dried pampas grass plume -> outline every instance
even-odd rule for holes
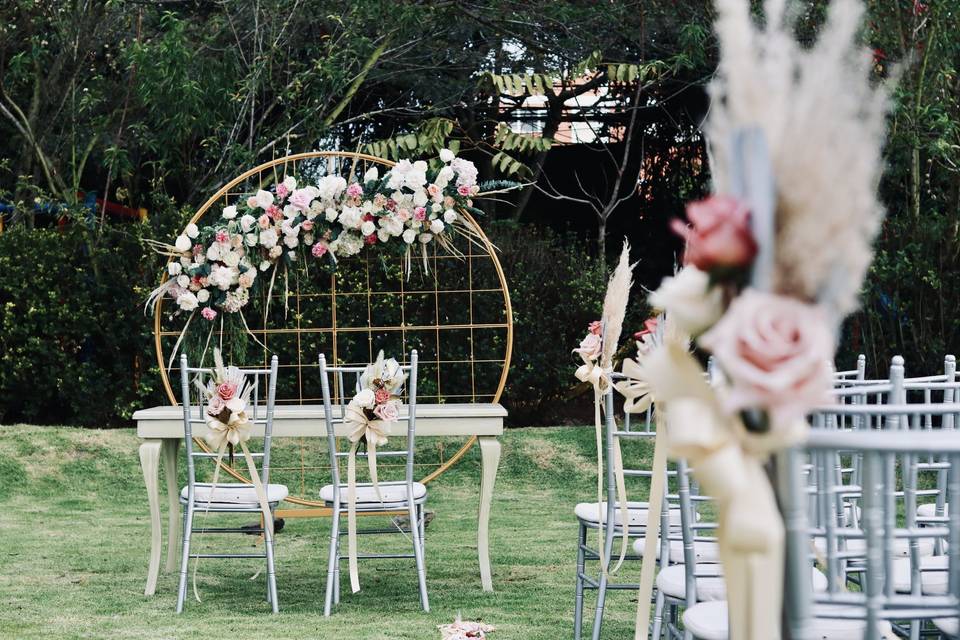
[[[637,263],[629,264],[629,242],[625,239],[617,267],[609,280],[604,302],[602,316],[603,338],[603,350],[600,360],[601,366],[605,368],[611,367],[613,357],[617,350],[632,285],[632,272]]]
[[[881,154],[888,103],[888,89],[871,83],[871,53],[856,42],[863,11],[859,0],[834,0],[816,45],[805,49],[797,42],[784,0],[765,0],[765,27],[760,27],[751,19],[748,0],[716,0],[721,57],[717,77],[710,86],[711,108],[706,130],[712,148],[714,191],[731,192],[731,135],[740,128],[761,128],[769,148],[777,193],[773,286],[778,292],[824,303],[838,321],[857,307],[857,296],[872,256],[872,244],[884,214],[876,194],[882,167]]]

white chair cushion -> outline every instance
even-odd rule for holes
[[[925,503],[927,504],[922,504],[917,507],[917,516],[929,518],[936,515],[936,503]],[[945,503],[944,506],[944,516],[949,515],[949,504]]]
[[[695,558],[697,562],[710,563],[715,563],[719,562],[719,550],[718,543],[714,541],[694,541],[694,548]],[[669,562],[678,563],[684,563],[683,544],[681,540],[675,539],[669,540],[670,555]],[[646,542],[644,538],[639,538],[634,541],[633,548],[635,553],[640,556],[643,557]],[[657,556],[659,559],[660,547],[659,542],[657,548]]]
[[[813,637],[819,640],[862,640],[866,628],[865,620],[854,618],[863,615],[863,610],[855,607],[836,605],[827,605],[815,608],[818,615],[813,622]],[[683,613],[683,624],[698,640],[728,640],[727,601],[700,602]],[[883,640],[892,640],[896,639],[888,622],[883,622],[881,631]],[[836,617],[820,617],[825,614]]]
[[[839,548],[865,557],[867,547],[865,538],[851,538],[845,540],[843,544],[838,545]],[[894,541],[894,556],[903,558],[909,557],[910,551],[910,540],[903,538],[896,538]],[[918,540],[920,556],[924,557],[933,555],[934,549],[934,540],[931,538],[922,538]],[[826,554],[826,538],[819,536],[814,539],[814,544],[818,553],[822,554]]]
[[[697,592],[698,602],[725,600],[726,594],[721,564],[697,564],[695,572],[697,576]],[[685,565],[677,564],[664,568],[658,573],[656,583],[657,588],[666,595],[683,600],[686,596],[685,586],[686,580]],[[811,567],[812,575],[812,587],[815,592],[825,592],[827,587],[827,577],[815,567]]]
[[[934,556],[920,557],[920,578],[923,594],[930,595],[943,595],[947,593],[948,571],[948,556]],[[907,593],[911,592],[911,563],[909,558],[899,558],[894,561],[894,567],[893,572],[896,592]]]
[[[379,489],[384,503],[405,503],[407,499],[406,483],[379,483]],[[379,504],[380,500],[371,484],[367,483],[357,483],[357,503],[372,503]],[[320,499],[329,503],[334,501],[334,486],[330,484],[324,486],[320,491]],[[413,487],[414,501],[419,501],[425,497],[427,493],[426,487],[422,483],[414,482]],[[347,485],[340,484],[340,497],[343,505],[347,505]]]
[[[606,522],[607,503],[603,501],[599,507],[597,502],[589,503],[585,502],[576,504],[575,514],[578,519],[595,524],[600,521],[600,512],[601,508],[603,521]],[[629,527],[646,527],[648,519],[648,504],[644,502],[638,502],[628,501]],[[670,509],[669,516],[671,525],[680,527],[680,512],[678,508]],[[619,504],[615,510],[614,525],[620,525],[622,521],[622,514]]]
[[[208,502],[215,504],[225,504],[249,506],[256,506],[259,502],[253,485],[238,483],[219,483],[214,487],[207,483],[196,483],[194,497],[196,504],[202,506]],[[285,485],[275,484],[268,484],[266,488],[267,501],[272,504],[285,500],[289,493]],[[181,492],[181,500],[186,501],[188,494],[188,487],[184,486]]]
[[[934,625],[945,635],[952,637],[960,635],[960,623],[958,623],[958,618],[942,618],[933,620]]]

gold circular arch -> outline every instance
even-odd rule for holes
[[[494,247],[474,218],[466,210],[459,213],[477,234],[478,243],[467,242],[461,248],[468,273],[464,280],[450,286],[438,280],[437,260],[461,258],[436,253],[436,247],[429,259],[434,288],[404,292],[402,273],[398,291],[375,291],[371,279],[370,258],[342,260],[337,272],[330,276],[330,290],[326,293],[302,293],[302,282],[295,283],[295,292],[284,294],[285,303],[273,303],[284,308],[284,322],[289,322],[288,306],[292,298],[296,301],[295,328],[271,329],[265,317],[262,329],[253,328],[266,345],[269,337],[288,356],[296,356],[296,363],[281,368],[281,374],[295,368],[298,382],[295,394],[282,397],[278,388],[278,402],[308,404],[305,400],[318,400],[308,390],[304,374],[316,360],[317,351],[308,351],[329,335],[334,358],[349,358],[347,345],[356,349],[359,335],[366,334],[369,348],[368,356],[372,359],[374,337],[389,341],[398,331],[404,346],[431,332],[435,333],[434,358],[425,357],[431,350],[421,351],[422,364],[426,360],[430,382],[427,397],[439,402],[446,400],[499,403],[505,384],[512,355],[513,324],[512,311],[506,279]],[[362,175],[368,166],[391,167],[396,163],[366,154],[347,152],[308,152],[277,158],[246,171],[228,182],[204,203],[191,218],[190,223],[198,223],[219,201],[225,205],[256,188],[274,183],[303,166],[310,166],[314,172],[336,173],[346,176]],[[183,327],[170,327],[178,321],[163,315],[164,298],[159,297],[154,307],[154,344],[163,385],[171,404],[178,404],[170,379],[171,367],[164,356]],[[365,266],[367,323],[341,320],[338,326],[337,306],[338,300],[364,296],[363,292],[341,293],[338,289],[338,278],[344,289],[358,282],[346,283],[351,266]],[[430,482],[460,460],[477,441],[474,435],[458,446],[448,458],[441,444],[437,462],[427,465],[421,482]],[[375,294],[386,300],[399,295],[400,320],[374,322],[372,298]],[[410,324],[405,300],[430,302],[431,295],[435,319],[431,324]],[[308,328],[300,325],[305,306],[322,306],[328,297],[331,310],[329,327],[312,318]],[[458,358],[444,358],[441,349],[441,334],[466,341]],[[444,376],[457,379],[462,388],[469,369],[470,391],[462,393],[444,393]],[[498,358],[478,357],[476,346],[485,340],[496,345]],[[454,318],[440,302],[449,300],[458,309],[465,304],[469,310],[468,316]],[[287,501],[307,507],[323,507],[321,502],[292,494]],[[477,382],[486,378],[496,380],[495,387],[477,389]],[[487,287],[474,287],[474,271],[479,279],[486,276]],[[227,472],[243,482],[243,476],[229,466]],[[481,307],[487,317],[478,319],[474,311]],[[301,462],[301,484],[305,494],[304,466]],[[491,332],[503,333],[502,340],[491,339]],[[490,308],[495,308],[495,319],[490,316]],[[301,440],[301,459],[306,444]],[[291,483],[291,494],[298,483]]]

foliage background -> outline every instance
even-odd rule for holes
[[[514,299],[517,344],[505,400],[516,423],[547,423],[568,416],[573,360],[568,351],[598,311],[606,259],[627,235],[636,249],[638,286],[652,287],[672,269],[679,243],[666,232],[668,219],[683,215],[683,203],[710,190],[707,151],[697,128],[707,109],[704,88],[716,66],[711,4],[705,0],[589,3],[539,0],[277,0],[205,2],[112,0],[100,3],[12,1],[0,5],[0,331],[0,421],[122,424],[138,406],[162,402],[141,303],[158,278],[161,264],[144,246],[143,238],[169,238],[212,191],[245,168],[291,151],[362,148],[388,157],[429,155],[451,142],[479,165],[482,179],[519,178],[531,185],[503,201],[487,204],[484,224],[500,247]],[[960,8],[946,0],[869,0],[863,39],[873,51],[877,81],[898,77],[886,152],[888,169],[880,187],[889,211],[859,313],[847,325],[841,367],[862,351],[874,373],[882,375],[892,354],[903,353],[910,373],[931,373],[958,346],[960,287]],[[821,0],[796,2],[800,38],[813,39],[827,3]],[[95,197],[150,211],[145,223],[109,216]],[[645,310],[638,303],[630,321],[636,327]]]

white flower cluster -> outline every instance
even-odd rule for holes
[[[441,152],[439,167],[431,170],[427,162],[401,160],[381,178],[375,166],[364,173],[362,181],[349,184],[341,175],[322,176],[314,185],[301,186],[296,178],[288,175],[270,191],[261,189],[240,203],[225,207],[216,223],[202,229],[190,223],[173,245],[180,258],[169,265],[169,275],[177,281],[171,292],[181,310],[190,311],[200,308],[204,318],[213,321],[219,309],[231,314],[241,310],[248,302],[259,272],[266,272],[281,262],[288,265],[307,255],[320,259],[328,254],[333,258],[356,255],[367,246],[394,242],[408,252],[415,243],[425,245],[456,226],[460,219],[457,209],[472,206],[472,199],[478,192],[476,166],[446,149]]]

